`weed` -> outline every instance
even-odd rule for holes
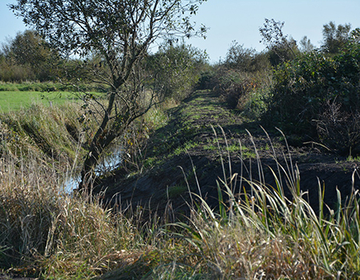
[[[189,240],[198,250],[200,258],[198,262],[208,267],[213,275],[217,275],[216,279],[237,279],[241,277],[248,279],[266,278],[279,279],[325,279],[334,278],[349,279],[359,276],[358,246],[360,241],[358,203],[359,195],[356,190],[348,197],[346,205],[341,204],[342,198],[338,190],[338,208],[330,211],[330,215],[325,218],[324,211],[326,206],[323,201],[324,193],[323,186],[319,185],[319,199],[320,209],[317,215],[305,198],[305,194],[300,191],[300,176],[297,167],[291,163],[291,158],[284,167],[278,163],[277,170],[272,170],[276,184],[272,187],[267,185],[264,181],[251,181],[232,171],[230,163],[228,170],[223,163],[224,179],[219,179],[218,184],[219,190],[222,189],[229,199],[226,203],[219,191],[219,212],[212,210],[202,197],[197,197],[201,201],[197,211],[192,211],[193,215],[189,220],[189,224],[179,223],[178,226],[188,233],[181,236]],[[250,186],[250,190],[246,190],[239,196],[234,190],[241,182],[245,182]],[[286,185],[291,192],[291,197],[287,197],[283,194]],[[264,172],[259,168],[258,172]]]

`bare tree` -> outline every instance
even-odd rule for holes
[[[297,50],[297,46],[296,42],[293,38],[289,37],[283,33],[284,22],[278,22],[273,19],[269,20],[270,19],[265,19],[265,23],[263,25],[259,30],[261,35],[263,39],[260,42],[265,44],[269,51],[276,54],[276,58],[270,58],[272,64],[276,65],[280,63],[291,59],[295,57]]]
[[[73,54],[85,57],[91,53],[97,53],[104,59],[103,63],[106,64],[107,71],[98,71],[94,68],[93,70],[97,78],[97,82],[108,85],[111,89],[107,96],[106,104],[99,102],[97,107],[101,116],[101,120],[88,148],[88,153],[85,159],[82,171],[82,183],[79,188],[85,188],[94,174],[94,169],[103,151],[118,137],[123,134],[132,122],[145,113],[157,101],[154,95],[150,96],[145,103],[141,83],[141,64],[148,51],[149,47],[160,37],[171,37],[182,35],[189,37],[197,33],[194,29],[194,24],[190,20],[191,15],[195,14],[200,4],[207,0],[49,0],[45,1],[31,0],[18,0],[17,3],[9,6],[17,16],[21,16],[26,24],[34,28],[44,37],[51,46],[55,47],[65,56]],[[205,28],[201,27],[200,32],[206,32]]]

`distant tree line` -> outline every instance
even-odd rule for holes
[[[7,82],[42,81],[73,81],[92,82],[101,71],[108,71],[107,66],[103,58],[99,55],[95,53],[85,58],[65,57],[60,56],[56,49],[51,48],[36,31],[26,30],[2,45],[0,52],[0,81]],[[180,42],[176,41],[165,41],[158,49],[156,53],[148,53],[142,65],[146,86],[161,93],[165,96],[180,100],[190,93],[193,86],[196,84],[202,70],[207,64],[207,58],[204,52]]]
[[[36,32],[29,30],[27,30],[22,33],[18,33],[14,39],[3,45],[0,54],[0,80],[6,82],[18,82],[28,80],[48,81],[54,79],[56,72],[56,64],[59,63],[59,57],[57,53],[48,46]]]

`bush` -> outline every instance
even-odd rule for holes
[[[196,88],[200,90],[204,90],[208,89],[212,90],[217,84],[218,83],[217,74],[216,70],[212,69],[211,70],[205,71],[201,73],[199,79],[197,83]]]
[[[335,102],[340,105],[338,115],[348,116],[343,119],[349,120],[356,115],[360,108],[360,101],[358,97],[360,90],[359,84],[360,76],[360,46],[356,44],[350,44],[339,54],[332,57],[326,56],[320,52],[316,52],[301,54],[295,59],[278,66],[274,73],[274,84],[270,106],[269,114],[266,115],[265,119],[278,126],[288,134],[293,133],[301,135],[306,135],[312,138],[319,136],[316,126],[317,122],[325,112],[326,105]],[[340,133],[338,130],[333,133]],[[349,150],[352,147],[345,147]]]
[[[268,108],[269,90],[265,88],[260,88],[253,91],[246,96],[245,96],[244,100],[239,100],[237,104],[241,104],[242,113],[241,111],[242,116],[250,120],[260,121],[262,116],[267,112]]]
[[[232,45],[229,49],[224,63],[228,68],[233,69],[239,70],[243,72],[253,72],[251,73],[262,71],[269,68],[271,60],[271,55],[270,57],[271,52],[265,52],[257,53],[255,49],[247,48],[246,49],[243,45],[239,45],[236,41],[233,41]]]
[[[227,104],[231,109],[242,109],[242,104],[239,104],[239,101],[244,99],[256,86],[255,80],[251,76],[246,74],[247,73],[240,72],[233,70],[225,70],[219,78],[219,83],[214,89],[221,97]]]
[[[162,46],[156,54],[148,57],[147,64],[147,70],[151,79],[147,80],[148,85],[153,91],[157,92],[166,98],[171,98],[177,101],[181,101],[188,96],[196,85],[200,77],[200,73],[206,64],[206,57],[202,52],[190,46],[187,46],[183,44],[175,46],[168,44],[169,45]]]
[[[360,111],[350,112],[342,111],[341,105],[335,102],[328,102],[324,107],[324,111],[319,115],[318,119],[314,121],[316,125],[317,132],[320,139],[326,146],[340,154],[345,155],[359,154],[360,150]]]
[[[208,89],[212,90],[219,95],[223,102],[225,102],[230,109],[237,109],[243,112],[252,119],[258,119],[265,109],[265,97],[269,94],[263,89],[270,86],[272,80],[271,75],[267,70],[267,69],[255,72],[244,72],[236,68],[230,68],[223,65],[213,67],[211,71],[203,72],[199,80],[198,87],[200,89]],[[254,109],[257,112],[249,112]]]
[[[264,103],[263,88],[268,87],[271,83],[271,78],[269,58],[268,53],[264,52],[258,53],[253,49],[248,49],[234,41],[228,52],[225,61],[221,64],[214,66],[210,69],[202,73],[197,84],[198,89],[208,89],[212,90],[220,96],[230,109],[238,109],[246,113],[247,117],[258,119],[259,115],[262,114],[265,108]],[[254,108],[256,112],[250,112]]]

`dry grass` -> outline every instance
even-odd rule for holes
[[[89,202],[89,198],[79,195],[72,196],[64,192],[61,186],[62,179],[56,169],[43,165],[39,159],[27,154],[26,161],[15,162],[13,158],[4,154],[0,163],[1,176],[0,195],[0,268],[8,269],[12,272],[30,275],[40,275],[47,279],[52,277],[55,279],[88,278],[110,270],[119,266],[119,263],[127,263],[139,257],[139,250],[143,247],[137,238],[141,240],[142,236],[133,225],[132,220],[119,213],[115,215],[102,207],[100,201],[96,198]]]
[[[242,200],[232,190],[239,188],[246,180],[232,170],[230,160],[227,166],[223,160],[223,179],[219,179],[217,186],[229,196],[229,201],[225,203],[219,190],[220,205],[218,210],[211,209],[201,197],[197,197],[198,204],[191,205],[191,214],[186,222],[162,223],[163,219],[155,214],[149,217],[145,215],[147,209],[139,208],[122,211],[103,207],[100,196],[91,199],[80,194],[71,196],[61,189],[62,178],[55,161],[50,165],[36,153],[16,157],[3,151],[0,163],[0,268],[6,272],[37,276],[46,279],[89,279],[95,277],[109,279],[354,279],[359,277],[360,265],[359,250],[360,242],[358,193],[354,190],[346,205],[340,205],[325,218],[323,212],[325,205],[321,202],[320,213],[316,214],[304,198],[299,188],[300,174],[289,158],[285,167],[279,166],[274,173],[278,186],[267,186],[265,182],[247,181],[252,189],[242,194]],[[286,183],[292,192],[292,198],[286,198],[282,193]],[[263,172],[260,163],[258,172]],[[343,201],[339,192],[339,202]]]
[[[8,154],[3,153],[0,163],[0,175],[1,179],[0,196],[0,209],[1,209],[0,222],[1,232],[0,245],[3,249],[0,255],[0,260],[1,266],[7,266],[21,263],[30,257],[44,251],[47,239],[48,231],[53,219],[53,214],[59,210],[61,198],[58,179],[54,171],[42,164],[40,159],[28,154],[30,160],[26,162],[21,160]]]
[[[79,142],[86,142],[86,136],[83,132],[88,124],[84,123],[80,123],[81,110],[79,104],[73,103],[69,103],[64,106],[45,107],[39,104],[34,104],[28,109],[15,112],[4,113],[0,115],[1,140],[0,149],[8,153],[12,153],[19,157],[26,156],[30,151],[30,154],[44,154],[50,158],[47,161],[54,159],[58,161],[65,160],[74,160]]]
[[[338,208],[330,211],[330,215],[325,218],[324,214],[323,191],[319,185],[320,199],[320,212],[316,214],[306,200],[306,194],[300,191],[300,175],[296,166],[292,164],[291,158],[287,157],[285,168],[278,163],[278,170],[273,172],[277,186],[267,186],[266,182],[248,181],[232,171],[230,160],[227,168],[223,162],[223,171],[224,179],[219,179],[219,187],[229,196],[229,200],[226,204],[219,194],[220,204],[218,211],[214,211],[199,197],[201,203],[199,209],[193,212],[188,224],[177,224],[188,233],[182,237],[188,240],[198,251],[200,267],[208,267],[208,273],[216,279],[354,279],[359,277],[359,249],[360,241],[358,192],[354,190],[351,196],[347,198],[346,206],[341,204],[341,196],[338,192]],[[241,199],[232,190],[241,186],[245,182],[250,185],[250,190],[242,194]],[[284,196],[285,185],[292,191],[292,197],[288,198]],[[260,164],[258,173],[264,172]],[[357,176],[356,169],[353,176]],[[274,161],[278,156],[274,155]]]

